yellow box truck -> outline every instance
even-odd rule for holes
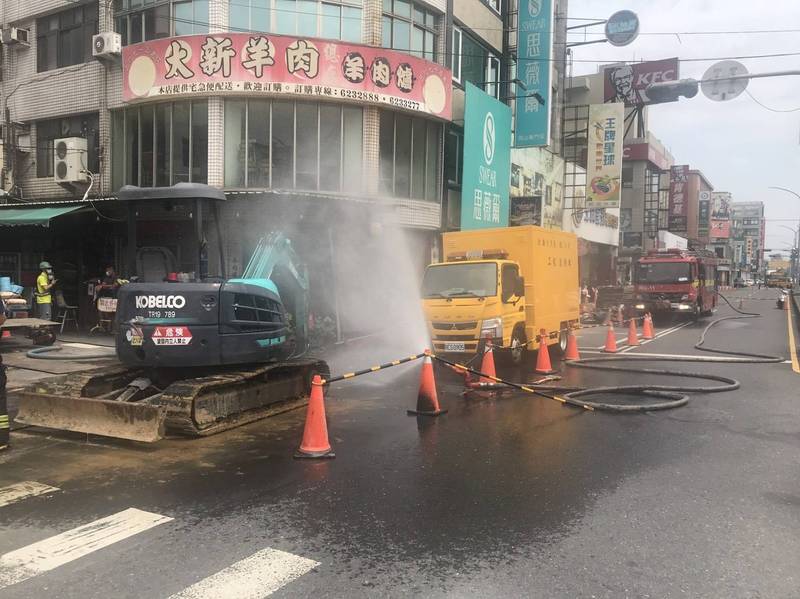
[[[490,337],[495,345],[504,346],[514,363],[522,362],[526,350],[538,347],[534,341],[542,328],[549,334],[548,345],[559,344],[562,351],[566,348],[567,334],[564,329],[578,324],[580,311],[577,238],[574,234],[531,226],[520,226],[448,233],[443,234],[443,254],[445,262],[430,265],[426,270],[422,286],[422,300],[434,352],[461,358],[479,351],[485,338]]]

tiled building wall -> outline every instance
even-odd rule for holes
[[[36,73],[36,18],[76,6],[74,0],[0,0],[4,5],[3,21],[30,29],[30,48],[6,49],[3,55],[3,80],[0,84],[1,94],[8,104],[12,121],[30,124],[31,145],[36,146],[36,121],[63,116],[95,112],[99,113],[100,161],[101,175],[93,191],[102,195],[113,194],[111,178],[111,141],[116,132],[112,130],[111,111],[123,108],[121,63],[92,61],[82,64],[40,73]],[[18,163],[16,184],[24,190],[25,199],[66,199],[81,197],[85,188],[65,189],[54,182],[51,177],[41,178],[36,177],[35,151],[31,151]],[[209,143],[208,180],[211,185],[223,186],[224,177],[224,104],[221,98],[211,98],[209,102]],[[364,107],[364,166],[365,194],[377,195],[379,180],[379,108]],[[362,42],[375,45],[381,45],[382,0],[364,0],[364,20]],[[209,19],[214,31],[227,30],[228,16],[228,0],[210,0]],[[435,219],[427,209],[416,215],[416,202],[407,202],[404,207],[410,211],[407,224],[430,227]],[[113,31],[114,23],[110,1],[99,0],[99,31]],[[447,43],[446,18],[441,18],[436,60],[445,64]],[[445,0],[428,0],[424,2],[444,13],[448,7]]]

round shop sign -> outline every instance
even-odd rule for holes
[[[492,113],[488,112],[485,118],[483,132],[483,148],[484,160],[487,165],[491,165],[494,157],[496,146],[496,129],[494,117]]]
[[[625,46],[633,42],[638,36],[640,23],[637,15],[633,11],[627,10],[622,10],[613,14],[607,21],[605,25],[605,34],[608,42],[614,46]]]

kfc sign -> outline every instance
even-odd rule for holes
[[[323,40],[258,33],[220,33],[159,39],[127,46],[122,50],[123,100],[127,102],[142,100],[163,100],[175,97],[206,97],[212,95],[243,95],[278,97],[304,97],[310,99],[377,105],[426,114],[446,120],[451,119],[451,72],[436,63],[388,49]]]
[[[652,84],[679,80],[679,62],[678,58],[657,61],[609,66],[604,69],[604,103],[621,102],[628,106],[640,106],[655,103],[646,96],[646,88]]]

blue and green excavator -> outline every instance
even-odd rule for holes
[[[309,285],[306,270],[288,239],[282,232],[271,232],[259,241],[241,278],[214,277],[192,282],[136,282],[123,285],[118,291],[116,352],[121,365],[46,380],[21,390],[17,422],[39,426],[149,442],[156,441],[170,432],[194,436],[208,435],[305,404],[314,374],[328,375],[327,363],[308,356]],[[161,194],[124,187],[120,195],[133,200],[139,195],[170,197],[173,188],[163,188]],[[221,191],[196,184],[192,189],[200,197],[220,199]],[[220,248],[220,265],[225,262]]]

